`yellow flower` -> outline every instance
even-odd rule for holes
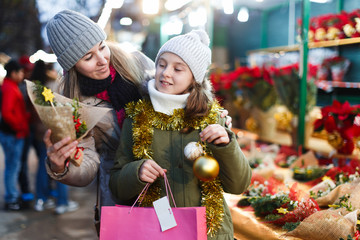
[[[333,180],[328,176],[324,176],[322,179],[322,181],[331,180]]]
[[[360,220],[357,220],[357,225],[360,225]]]
[[[53,102],[54,95],[52,93],[51,89],[49,89],[45,87],[44,88],[44,89],[42,93],[42,94],[45,98],[45,101]]]
[[[288,213],[288,210],[285,208],[281,208],[283,207],[277,209],[278,213],[280,213],[284,214]]]
[[[333,208],[337,208],[341,206],[339,205],[333,204],[335,205],[328,205],[328,207]]]

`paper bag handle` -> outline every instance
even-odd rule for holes
[[[141,203],[143,200],[150,185],[150,183],[147,183],[141,192],[138,196],[131,208],[130,207],[129,213],[130,213],[132,209],[138,201],[140,198],[139,204],[141,204]],[[164,180],[165,184],[166,194],[169,200],[169,196],[168,192],[170,192],[171,196],[174,206],[175,208],[176,206],[176,204],[171,190],[169,182],[167,178],[166,173],[164,173]],[[140,200],[141,195],[142,197]]]

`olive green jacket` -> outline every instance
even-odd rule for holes
[[[170,131],[154,129],[154,135],[152,143],[153,158],[162,168],[167,169],[167,175],[170,185],[177,207],[201,206],[201,190],[199,180],[193,175],[193,161],[187,160],[184,154],[184,148],[190,142],[199,141],[199,131],[195,130],[189,133],[185,134],[178,131]],[[119,204],[132,205],[139,194],[146,184],[140,180],[138,174],[140,167],[145,160],[135,160],[132,151],[132,120],[127,118],[124,123],[119,147],[116,155],[115,164],[111,171],[110,181],[109,185],[114,197],[117,198]],[[250,183],[251,175],[251,169],[235,138],[235,134],[226,128],[231,140],[230,143],[224,146],[217,146],[212,144],[208,144],[215,158],[219,162],[220,168],[219,176],[221,180],[224,191],[233,194],[240,194],[245,191]],[[229,209],[224,198],[224,209],[225,214],[221,229],[217,231],[217,236],[207,239],[234,239],[233,234],[233,225]],[[164,180],[162,182],[162,191],[161,196],[165,196]],[[225,119],[219,119],[221,125],[225,125]]]

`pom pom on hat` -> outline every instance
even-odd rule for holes
[[[177,55],[188,65],[194,76],[196,82],[202,83],[205,77],[207,70],[211,63],[211,51],[209,47],[210,41],[208,34],[202,30],[193,30],[186,34],[177,36],[172,38],[165,43],[160,49],[155,60],[155,64],[157,65],[159,58],[163,53],[168,52],[173,53]]]
[[[57,57],[57,60],[63,69],[67,71],[71,69],[88,51],[98,43],[106,39],[106,34],[100,26],[87,17],[77,12],[69,10],[63,10],[55,15],[48,23],[46,27],[48,39],[51,47]]]

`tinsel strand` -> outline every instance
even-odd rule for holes
[[[219,109],[221,108],[217,102],[213,102],[208,116],[196,118],[189,121],[184,121],[184,109],[176,109],[173,115],[169,116],[158,112],[155,112],[150,101],[144,100],[140,100],[136,103],[132,102],[126,105],[126,114],[133,119],[133,153],[135,158],[139,160],[152,158],[153,152],[150,147],[151,145],[154,132],[154,128],[172,131],[179,131],[184,128],[203,129],[210,124],[216,123]],[[221,181],[218,179],[206,182],[201,182],[202,196],[201,205],[206,207],[207,231],[208,235],[213,236],[220,227],[223,221],[224,214],[223,203],[223,190],[221,185]],[[154,182],[157,183],[150,186],[140,206],[151,206],[153,201],[159,199],[161,190],[159,181]],[[212,155],[211,151],[207,147],[206,152],[211,155]]]

